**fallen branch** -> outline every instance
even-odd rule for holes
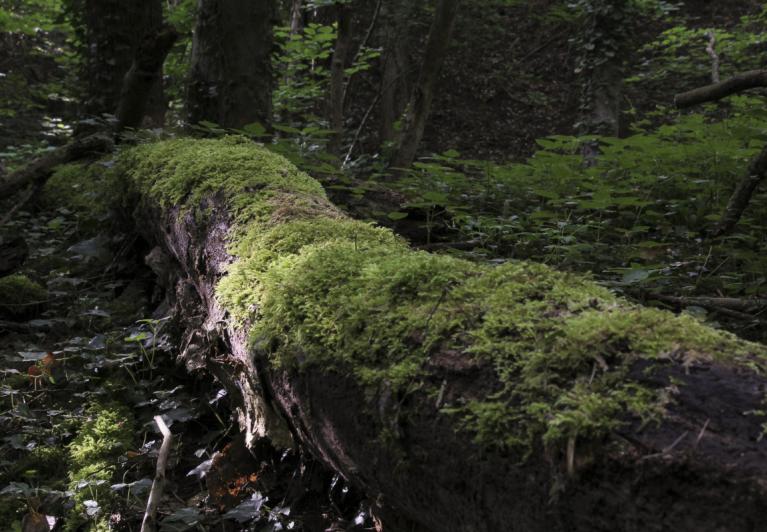
[[[696,306],[701,307],[713,312],[738,320],[747,322],[764,321],[756,315],[767,307],[767,301],[760,299],[748,299],[705,297],[689,297],[671,296],[659,294],[650,294],[644,296],[646,299],[659,301],[677,307]]]
[[[19,192],[21,188],[30,184],[39,185],[45,182],[57,166],[87,157],[91,155],[107,153],[113,149],[113,141],[111,137],[102,133],[98,133],[77,139],[64,146],[55,149],[36,159],[23,168],[14,172],[5,180],[0,183],[0,197],[6,197]]]
[[[737,185],[730,198],[720,221],[712,236],[721,236],[732,231],[742,216],[759,184],[762,182],[767,174],[767,144],[761,151],[750,163],[747,173]]]
[[[734,76],[724,81],[701,87],[682,93],[676,95],[674,99],[675,106],[681,109],[704,103],[719,100],[726,97],[749,89],[767,86],[767,70],[756,70],[745,72]]]
[[[172,434],[161,416],[157,415],[154,420],[163,436],[163,439],[158,456],[155,475],[149,497],[147,503],[146,511],[142,523],[141,532],[154,532],[157,528],[156,515],[158,506],[162,496],[166,480],[165,475],[168,459],[173,440]]]

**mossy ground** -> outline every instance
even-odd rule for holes
[[[495,268],[451,257],[413,251],[390,231],[343,218],[328,202],[319,184],[265,148],[236,137],[219,140],[175,140],[142,146],[123,154],[120,166],[141,193],[165,205],[203,214],[206,195],[222,196],[232,215],[233,227],[230,252],[238,259],[217,287],[218,300],[238,322],[250,321],[253,346],[268,353],[275,365],[296,370],[336,370],[355,375],[371,393],[384,387],[401,392],[420,386],[425,380],[429,358],[442,349],[456,350],[495,369],[501,388],[486,397],[449,406],[483,445],[527,448],[537,440],[552,444],[576,437],[602,437],[632,416],[660,416],[667,397],[663,390],[645,389],[628,378],[629,369],[636,361],[712,357],[730,363],[744,363],[749,355],[765,356],[765,349],[701,324],[690,318],[632,305],[584,277],[562,273],[538,264],[511,262]]]
[[[110,486],[116,470],[118,458],[128,450],[133,442],[133,415],[123,406],[118,404],[106,405],[95,404],[90,407],[87,420],[82,424],[75,438],[67,447],[69,467],[69,487],[74,493],[75,504],[66,523],[65,530],[76,530],[87,521],[85,501],[95,501],[101,509],[102,516],[89,516],[95,521],[90,530],[95,530],[104,524],[103,508],[109,508],[117,496]]]
[[[111,198],[109,198],[112,188],[108,181],[108,174],[99,163],[86,164],[78,163],[72,163],[59,166],[43,187],[40,200],[45,207],[51,209],[65,208],[74,213],[80,223],[86,226],[85,229],[93,229],[108,216]]]
[[[0,315],[4,314],[14,317],[27,315],[36,307],[40,306],[47,300],[48,296],[47,290],[40,285],[23,274],[13,274],[0,278]]]

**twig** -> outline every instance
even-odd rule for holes
[[[154,420],[163,436],[163,441],[158,456],[155,476],[147,503],[146,511],[142,523],[141,532],[153,532],[157,529],[156,516],[157,510],[163,491],[165,483],[165,472],[173,439],[172,434],[161,416],[157,415]]]
[[[710,417],[709,419],[707,419],[697,437],[695,442],[693,446],[693,449],[697,449],[697,447],[703,437],[708,426],[710,421]]]
[[[705,34],[708,38],[708,43],[706,49],[706,51],[711,58],[712,62],[712,71],[711,75],[712,83],[720,83],[720,75],[719,71],[720,67],[720,58],[715,50],[716,40],[716,36],[714,30],[710,30]]]

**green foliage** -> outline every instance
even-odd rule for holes
[[[97,530],[104,518],[102,509],[112,503],[116,495],[109,485],[116,470],[117,459],[129,449],[133,439],[133,418],[129,410],[120,405],[92,405],[89,410],[87,419],[80,428],[75,438],[67,447],[70,465],[70,488],[74,493],[75,505],[66,524],[66,530],[73,531],[79,529],[83,522],[94,521]]]
[[[754,251],[765,243],[764,194],[757,194],[740,226],[740,234],[701,246],[701,236],[715,225],[736,182],[744,175],[749,162],[767,139],[767,119],[760,99],[737,97],[730,100],[732,108],[725,120],[713,121],[700,114],[679,116],[674,122],[654,130],[641,131],[624,139],[600,138],[601,154],[593,168],[583,166],[579,138],[562,136],[539,139],[540,150],[524,164],[496,165],[462,158],[449,152],[418,165],[398,183],[413,205],[447,211],[453,223],[470,239],[477,239],[496,253],[548,263],[567,269],[596,272],[599,277],[627,289],[638,287],[673,288],[671,293],[727,293],[732,295],[762,293],[767,285],[767,258]]]
[[[629,82],[651,81],[657,83],[672,83],[677,79],[688,80],[687,86],[701,83],[701,79],[710,78],[712,70],[711,58],[706,49],[709,43],[709,33],[713,33],[716,39],[715,50],[720,60],[720,74],[723,79],[743,71],[762,68],[765,58],[762,33],[767,14],[767,9],[758,15],[741,18],[740,23],[729,29],[719,28],[704,28],[683,24],[673,26],[662,32],[657,38],[643,46],[639,53],[646,59],[636,74],[628,78]]]
[[[0,32],[19,33],[33,35],[40,31],[67,29],[68,25],[62,14],[64,2],[60,0],[26,0],[22,2],[3,0],[0,3]]]

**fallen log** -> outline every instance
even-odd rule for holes
[[[367,493],[385,530],[475,531],[760,530],[767,518],[767,443],[763,439],[766,348],[707,327],[690,317],[633,305],[587,279],[533,263],[513,262],[494,267],[414,250],[390,231],[349,219],[328,201],[320,185],[277,155],[240,137],[217,140],[180,139],[139,146],[122,153],[115,168],[135,194],[137,227],[164,252],[177,281],[167,290],[184,333],[180,358],[190,370],[209,371],[225,384],[238,407],[240,426],[250,444],[265,436],[284,446],[294,441]]]
[[[76,139],[61,147],[52,150],[36,159],[26,166],[12,173],[0,182],[0,197],[5,197],[19,192],[28,185],[40,186],[50,176],[57,166],[96,154],[101,154],[111,151],[113,147],[113,139],[108,135],[99,133]]]

